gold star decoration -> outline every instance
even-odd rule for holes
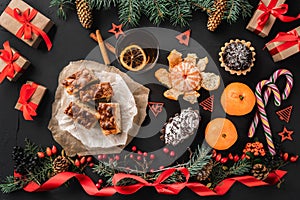
[[[278,133],[279,136],[281,136],[281,142],[285,141],[287,139],[292,141],[294,139],[290,136],[292,135],[294,131],[290,130],[290,132],[284,125],[284,128],[282,132]]]
[[[115,37],[118,38],[120,34],[121,35],[125,33],[123,31],[122,28],[123,25],[122,24],[118,25],[117,25],[113,23],[112,24],[112,30],[111,28],[108,32],[115,34]]]

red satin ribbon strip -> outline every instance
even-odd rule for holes
[[[11,78],[12,79],[15,75],[16,72],[20,72],[21,71],[21,67],[14,62],[20,57],[20,54],[16,52],[17,53],[13,53],[9,43],[7,40],[3,45],[4,49],[0,50],[0,59],[1,59],[7,64],[3,69],[0,74],[0,83],[7,77]]]
[[[179,168],[177,169],[169,169],[161,173],[154,183],[150,183],[140,177],[134,175],[121,173],[119,174],[115,174],[113,178],[113,186],[104,188],[100,190],[98,190],[92,180],[88,176],[71,172],[64,172],[56,175],[43,184],[39,185],[34,182],[32,182],[23,188],[26,192],[36,192],[47,191],[55,189],[61,186],[65,183],[72,178],[76,178],[86,193],[92,196],[111,196],[118,192],[118,193],[123,194],[132,194],[136,192],[143,187],[147,186],[151,186],[155,188],[159,194],[170,194],[175,195],[179,193],[183,188],[187,187],[198,195],[203,196],[217,196],[226,194],[235,182],[239,182],[249,187],[263,186],[276,184],[287,172],[280,170],[270,173],[266,181],[261,181],[251,176],[245,176],[230,178],[224,180],[216,187],[214,191],[210,189],[204,185],[200,183],[190,183],[188,182],[190,174],[186,168]],[[172,175],[176,170],[180,171],[182,174],[186,176],[186,181],[182,183],[164,184],[163,183],[166,179]],[[116,186],[118,182],[127,178],[134,179],[139,183],[127,186]]]
[[[272,40],[265,45],[267,45],[274,42],[283,42],[283,43],[270,50],[269,51],[271,55],[275,55],[293,46],[298,45],[298,51],[300,51],[300,37],[297,31],[294,28],[294,30],[287,32],[288,33],[282,32],[278,33],[276,37]]]
[[[38,105],[30,101],[30,99],[35,92],[38,86],[36,83],[33,83],[29,84],[24,84],[21,89],[20,92],[20,96],[18,102],[19,103],[21,104],[20,111],[24,112],[23,113],[23,117],[27,120],[33,120],[32,117],[37,115],[36,110],[38,106]]]
[[[42,37],[46,44],[48,50],[49,52],[52,47],[52,45],[51,41],[48,36],[44,31],[37,27],[33,24],[31,22],[36,16],[38,12],[37,10],[33,9],[30,10],[29,8],[27,9],[23,12],[19,9],[18,8],[12,9],[8,7],[5,10],[5,12],[22,24],[21,28],[20,28],[16,34],[16,35],[18,38],[22,38],[23,35],[25,40],[30,40],[32,39],[32,35],[33,33],[37,35]]]
[[[277,18],[283,22],[290,22],[300,19],[300,14],[299,14],[295,17],[288,16],[284,16],[284,14],[286,14],[288,10],[288,5],[286,4],[282,4],[276,7],[278,0],[271,0],[269,4],[267,5],[264,4],[264,2],[260,1],[260,3],[257,9],[263,11],[263,12],[258,18],[258,25],[255,31],[255,32],[260,33],[263,29],[265,25],[269,19],[270,15],[272,15],[276,18]]]

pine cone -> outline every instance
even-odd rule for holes
[[[56,174],[67,171],[70,165],[70,161],[66,158],[62,156],[59,156],[55,158],[53,162],[53,173]]]
[[[225,9],[226,11],[227,0],[215,0],[214,3],[213,7],[213,11],[211,12],[209,17],[208,20],[207,27],[209,31],[215,31],[215,30],[221,23],[222,19],[224,15]]]
[[[207,179],[209,176],[212,170],[213,166],[213,162],[211,159],[210,162],[205,165],[202,170],[198,172],[196,179],[199,181],[203,181]]]
[[[255,164],[252,169],[251,172],[254,177],[260,180],[264,180],[268,177],[269,173],[269,171],[267,167],[265,165],[261,164]]]
[[[75,5],[76,3],[76,7],[78,18],[83,27],[87,29],[91,28],[91,27],[93,23],[93,19],[91,6],[89,4],[86,0],[76,0]]]

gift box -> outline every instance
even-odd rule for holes
[[[276,20],[276,16],[267,11],[271,9],[276,9],[286,1],[284,0],[261,0],[256,11],[255,11],[253,16],[249,22],[246,28],[246,29],[251,31],[257,34],[262,37],[267,37],[272,27]]]
[[[37,115],[36,111],[47,89],[43,86],[30,81],[27,81],[22,87],[20,91],[20,95],[18,100],[15,106],[15,109],[22,111],[25,120],[33,120],[32,117]]]
[[[8,5],[0,17],[0,25],[32,47],[37,48],[43,39],[47,46],[48,50],[51,50],[52,44],[49,38],[46,33],[49,31],[54,24],[52,21],[23,1],[21,0],[12,0]]]
[[[274,62],[277,62],[287,58],[299,52],[300,50],[300,26],[288,32],[282,32],[278,33],[276,37],[272,40],[266,44],[266,46],[273,58]]]
[[[28,67],[30,64],[30,62],[16,51],[15,49],[11,48],[9,43],[7,40],[3,45],[4,49],[0,49],[0,84],[6,78],[11,81],[16,81],[23,73]]]

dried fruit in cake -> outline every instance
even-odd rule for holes
[[[121,132],[121,121],[120,108],[118,103],[99,103],[98,110],[98,112],[100,116],[99,121],[101,129],[104,135],[117,134]]]
[[[83,69],[83,70],[75,72],[75,73],[63,80],[62,84],[65,88],[68,94],[72,95],[76,94],[82,89],[88,85],[94,82],[98,81],[98,80],[91,71],[87,69]]]
[[[109,102],[111,99],[113,95],[113,90],[109,82],[101,82],[103,83],[93,84],[88,86],[79,92],[79,98],[81,102],[86,103],[93,103],[91,104],[102,102]]]
[[[74,121],[75,122],[81,125],[87,129],[90,129],[95,126],[98,121],[99,116],[100,117],[98,113],[85,106],[82,104],[75,102],[70,102],[70,103],[66,109],[65,109],[64,113],[73,119]]]
[[[144,51],[140,46],[136,45],[129,45],[131,46],[127,46],[124,50],[123,49],[119,57],[119,59],[123,67],[131,71],[139,71],[143,69],[146,65],[148,61],[147,62],[147,57]]]
[[[225,150],[231,147],[237,140],[238,136],[237,131],[234,124],[229,120],[225,118],[216,118],[209,122],[205,130],[205,139],[208,144],[209,145],[213,148],[217,150]]]
[[[221,63],[221,67],[224,67],[226,71],[228,71],[232,74],[242,75],[240,74],[246,75],[246,73],[251,71],[251,67],[255,66],[254,65],[255,57],[254,47],[252,47],[250,42],[246,42],[245,40],[241,40],[235,39],[237,40],[229,40],[231,41],[224,44],[226,45],[221,48],[221,52],[219,54],[220,58],[219,59]]]
[[[234,82],[228,85],[227,85],[223,92],[221,96],[221,104],[225,112],[230,115],[239,116],[245,115],[251,112],[256,102],[256,98],[253,92],[250,87],[243,83],[238,82]]]
[[[165,144],[170,144],[174,146],[178,145],[178,144],[192,135],[197,131],[199,124],[199,122],[201,118],[198,110],[192,110],[192,108],[188,108],[181,111],[180,115],[178,114],[177,114],[166,123],[161,131],[162,134],[161,139],[164,140]]]

